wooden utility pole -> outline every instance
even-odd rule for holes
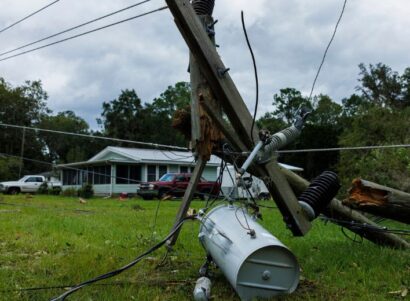
[[[410,249],[410,243],[394,234],[380,232],[370,231],[363,229],[359,229],[353,225],[346,224],[343,226],[347,228],[351,231],[377,244],[394,248],[405,249]],[[367,218],[359,212],[343,205],[341,201],[334,198],[325,211],[324,214],[328,217],[348,222],[352,221],[357,223],[364,224],[376,227],[380,227],[378,225]],[[286,177],[296,194],[299,195],[307,189],[310,183],[306,180],[291,171],[281,168],[281,173]]]
[[[234,144],[230,141],[231,145],[242,146],[244,149],[235,149],[238,151],[249,151],[253,149],[254,145],[250,133],[253,120],[242,98],[232,80],[229,74],[229,69],[224,65],[207,33],[188,0],[166,0],[169,8],[181,33],[192,53],[204,77],[207,81],[212,90],[213,94],[220,104],[228,118],[231,125],[240,141]],[[273,160],[262,165],[253,165],[252,169],[255,175],[263,179],[283,216],[287,225],[294,235],[298,236],[305,235],[309,230],[311,225],[298,203],[295,195],[284,177],[280,173],[274,172],[278,170],[278,164]],[[253,136],[257,141],[259,131],[255,125]],[[221,120],[213,118],[217,125]]]
[[[410,224],[410,194],[388,187],[368,181],[360,179],[355,179],[349,192],[349,197],[343,201],[343,204],[351,208],[366,212],[408,224]]]
[[[222,62],[202,23],[194,11],[188,0],[166,0],[169,8],[182,35],[191,51],[197,65],[212,91],[212,95],[221,105],[224,112],[229,120],[229,126],[212,105],[204,102],[203,107],[216,125],[220,128],[231,147],[238,152],[249,152],[258,141],[252,141],[250,130],[253,122],[252,117],[229,74],[229,70]],[[296,196],[308,188],[309,182],[295,174],[279,167],[276,161],[273,159],[262,164],[253,163],[249,169],[252,174],[263,179],[284,218],[285,223],[295,236],[305,235],[309,230],[311,225],[307,217],[298,203]],[[373,224],[361,214],[342,205],[340,201],[334,199],[329,206],[325,214],[332,217],[354,222]],[[386,233],[377,233],[364,230],[359,231],[353,227],[347,227],[351,230],[376,243],[394,247],[409,248],[409,243],[392,234]],[[257,140],[259,130],[255,125],[253,136]]]
[[[209,160],[215,145],[224,137],[218,127],[214,125],[212,119],[203,108],[203,104],[206,103],[207,107],[212,108],[216,115],[222,118],[222,112],[213,95],[212,91],[202,73],[200,68],[196,62],[195,56],[191,53],[190,56],[190,64],[189,68],[191,81],[191,143],[198,159],[187,189],[184,194],[184,196],[172,230],[174,230],[185,216],[195,195],[196,188],[207,162]],[[214,22],[212,17],[209,15],[199,15],[198,17],[205,31],[208,31],[208,38],[214,45]],[[167,247],[172,247],[176,242],[180,231],[177,231],[167,242]]]

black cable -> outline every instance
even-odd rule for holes
[[[349,229],[360,230],[377,233],[389,233],[403,235],[410,235],[410,230],[402,229],[390,229],[386,227],[382,227],[376,226],[370,224],[360,223],[353,221],[349,221],[321,216],[321,219],[325,221],[329,221],[336,224]]]
[[[158,249],[164,245],[182,226],[187,220],[192,220],[197,217],[186,217],[168,234],[166,238],[145,252],[140,255],[128,264],[116,270],[103,274],[92,279],[81,283],[71,288],[71,289],[57,297],[50,300],[51,301],[65,300],[68,296],[79,290],[84,287],[99,281],[116,276],[117,275],[134,266],[145,257]]]
[[[148,280],[144,279],[144,280],[136,282],[137,281],[128,281],[130,282],[119,281],[108,283],[96,283],[92,285],[99,286],[134,286],[137,284],[161,285],[174,284],[186,284],[191,282],[195,283],[195,281],[183,280],[168,281],[154,280]],[[0,293],[23,292],[32,292],[44,290],[68,289],[75,285],[57,285],[53,286],[30,287],[23,288],[13,289],[6,289],[0,290]]]
[[[57,0],[43,7],[36,11],[21,19],[6,27],[1,30],[0,29],[0,34],[9,29],[20,23],[33,16],[49,7],[56,3],[60,1],[61,0]]]
[[[244,16],[244,12],[242,10],[241,13],[241,18],[243,30],[246,40],[249,49],[252,57],[253,64],[255,77],[256,89],[256,97],[254,113],[250,135],[251,133],[251,139],[253,143],[255,143],[253,135],[253,131],[255,124],[259,101],[259,87],[258,74],[255,56],[250,42],[248,36],[245,24]]]
[[[167,6],[163,6],[163,7],[153,10],[149,11],[145,13],[141,14],[109,24],[101,27],[75,35],[64,39],[60,40],[35,48],[26,51],[0,59],[0,62],[3,61],[7,60],[26,54],[45,48],[51,46],[64,42],[92,33],[117,25],[136,19],[153,13],[161,11],[168,8]]]
[[[338,27],[342,18],[346,7],[347,1],[348,0],[345,0],[343,6],[341,13],[335,27],[334,31],[330,40],[327,46],[322,59],[321,63],[319,67],[312,86],[310,94],[308,99],[310,102],[316,83],[318,78],[321,71],[322,67],[324,63],[329,49],[334,39],[337,32]]]
[[[162,199],[163,198],[158,198],[158,201],[154,217],[154,221],[152,227],[152,232],[151,236],[153,239],[154,235],[154,234],[157,222],[158,215]]]
[[[357,238],[358,235],[355,233],[353,238],[348,235],[345,230],[347,228],[341,227],[341,231],[344,236],[348,239],[354,243],[361,244],[362,244],[364,240],[363,241],[363,236],[361,235],[359,235],[360,239],[359,241]]]
[[[152,0],[146,0],[129,6],[124,8],[105,15],[91,20],[81,24],[67,29],[57,33],[35,41],[18,47],[8,51],[1,53],[0,52],[0,56],[4,56],[5,55],[27,47],[44,41],[58,36],[63,34],[85,26],[101,20],[119,13],[130,9],[151,1]]]

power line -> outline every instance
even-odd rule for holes
[[[312,86],[310,94],[308,100],[311,100],[316,83],[320,73],[323,65],[327,56],[328,51],[336,35],[338,27],[344,14],[347,2],[347,0],[345,0],[343,6],[341,13],[334,29],[334,31],[330,40],[323,55],[321,63],[319,67],[313,83]]]
[[[288,153],[301,153],[322,152],[326,152],[341,151],[362,150],[367,150],[384,149],[405,148],[410,148],[410,144],[400,144],[398,145],[389,145],[369,146],[347,147],[331,148],[309,149],[284,150],[277,151],[277,153],[287,154]]]
[[[76,26],[67,29],[57,33],[35,41],[18,47],[11,50],[5,51],[7,52],[0,53],[0,57],[5,55],[27,47],[44,41],[58,36],[63,34],[85,26],[96,22],[114,15],[120,13],[148,2],[152,0],[146,0],[129,6],[124,8],[105,15],[91,20]]]
[[[54,130],[22,126],[2,123],[0,121],[0,126],[4,127],[15,128],[26,130],[31,130],[37,132],[45,132],[73,136],[88,138],[104,140],[109,141],[120,142],[139,145],[144,146],[149,146],[158,149],[160,148],[178,150],[186,151],[189,149],[182,147],[167,145],[152,143],[136,141],[116,138],[92,135],[88,134],[84,134],[69,132]]]
[[[0,34],[9,29],[24,21],[33,16],[46,9],[47,8],[60,1],[61,0],[57,0],[43,7],[36,11],[21,19],[8,26],[1,30],[0,29]]]
[[[244,17],[244,13],[245,12],[241,11],[241,18],[243,30],[248,47],[251,55],[254,69],[254,71],[256,90],[255,105],[254,112],[250,135],[251,133],[251,139],[254,144],[253,130],[255,125],[256,117],[258,109],[259,101],[259,86],[258,73],[255,56],[248,36],[245,23]]]
[[[129,269],[135,265],[140,261],[150,254],[162,247],[177,231],[179,231],[182,226],[187,220],[193,220],[197,217],[195,216],[191,217],[186,217],[180,221],[177,225],[162,241],[155,245],[151,248],[137,257],[130,263],[116,270],[101,275],[72,287],[66,292],[57,297],[52,299],[51,301],[65,300],[68,296],[79,290],[84,287],[99,281],[113,277],[120,274],[125,271]]]
[[[0,59],[0,62],[3,61],[7,60],[26,54],[45,48],[51,46],[64,42],[92,33],[118,25],[132,20],[158,12],[164,10],[168,8],[167,6],[164,6],[157,9],[149,11],[145,13],[121,20],[117,22],[111,23],[107,25],[91,30],[60,40],[51,43],[38,47],[13,55]]]

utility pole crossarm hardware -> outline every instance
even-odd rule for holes
[[[251,151],[254,147],[254,142],[259,143],[258,134],[258,130],[255,125],[253,136],[255,140],[253,143],[250,132],[252,127],[253,119],[244,102],[239,92],[229,74],[228,70],[223,63],[207,33],[204,29],[203,25],[193,9],[189,0],[165,0],[168,6],[175,19],[177,25],[188,46],[210,87],[215,97],[220,103],[230,122],[237,136],[226,137],[228,141],[233,138],[240,137],[240,143],[230,143],[237,147],[243,147],[246,149],[235,149],[238,151]],[[311,225],[307,217],[298,203],[297,199],[285,177],[280,173],[276,162],[272,160],[262,164],[251,163],[250,170],[263,179],[282,214],[286,223],[294,235],[298,236],[305,235],[309,230]],[[217,125],[221,123],[214,120]]]
[[[199,19],[188,0],[166,0],[169,8],[175,19],[176,23],[188,46],[195,57],[198,64],[204,76],[207,80],[213,91],[216,98],[222,105],[232,125],[242,139],[244,143],[249,149],[253,149],[253,143],[250,136],[250,131],[252,124],[252,117],[231,78],[229,72],[225,72],[228,68],[224,65],[211,40],[210,40]],[[258,136],[256,127],[254,130],[254,137]]]

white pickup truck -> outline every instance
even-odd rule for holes
[[[27,175],[17,181],[1,182],[0,185],[0,192],[11,194],[17,194],[21,192],[33,193],[37,192],[40,187],[43,183],[47,183],[48,188],[58,189],[62,187],[60,182],[48,182],[44,176],[38,175]]]

